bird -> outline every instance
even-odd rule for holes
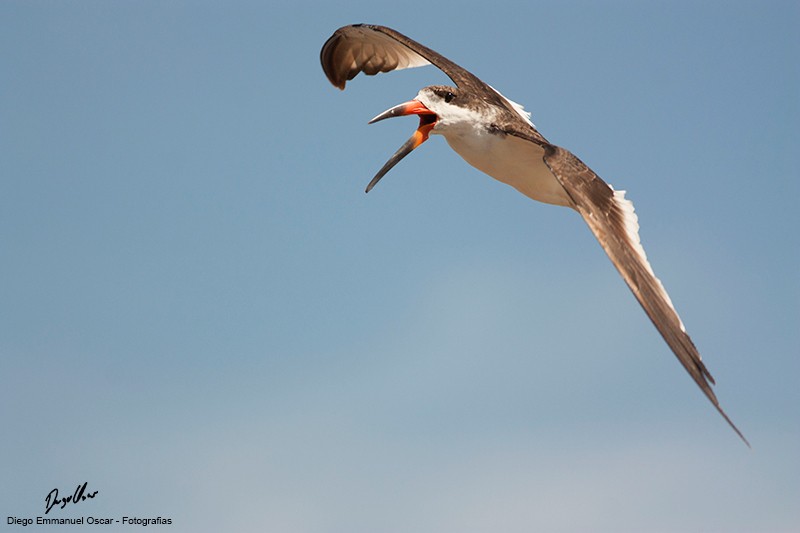
[[[338,28],[324,44],[320,53],[321,67],[331,84],[341,90],[360,73],[371,75],[432,64],[449,77],[454,86],[434,85],[422,88],[413,99],[390,108],[372,119],[369,124],[393,117],[418,115],[419,127],[375,175],[366,187],[367,193],[400,161],[434,134],[442,135],[450,147],[470,165],[536,201],[571,208],[580,214],[646,313],[676,357],[718,412],[749,448],[750,443],[722,408],[712,388],[715,383],[660,280],[655,275],[640,240],[638,218],[632,202],[625,197],[625,191],[614,189],[570,151],[551,143],[539,132],[522,106],[512,101],[470,72],[433,50],[391,28],[369,24],[354,24]]]

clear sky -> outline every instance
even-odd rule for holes
[[[797,2],[345,2],[1,2],[0,11],[0,402],[1,517],[43,516],[45,495],[56,486],[64,496],[85,480],[98,497],[47,516],[171,517],[173,525],[156,531],[241,532],[785,532],[800,530],[800,268],[798,142],[800,138],[800,9]],[[469,167],[437,136],[413,153],[365,196],[365,184],[417,126],[412,118],[367,125],[369,118],[445,78],[432,67],[356,79],[341,93],[327,82],[319,66],[319,48],[336,28],[356,21],[389,25],[450,57],[528,109],[543,136],[572,151],[636,203],[644,246],[714,377],[722,405],[754,445],[750,451],[725,424],[668,350],[576,212],[536,203]],[[132,531],[119,523],[103,531]]]

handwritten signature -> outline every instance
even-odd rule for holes
[[[60,499],[59,498],[59,492],[57,488],[52,489],[45,498],[46,508],[45,514],[48,514],[53,507],[60,504],[61,509],[65,508],[68,503],[76,504],[89,498],[94,498],[99,492],[98,490],[87,494],[86,489],[88,482],[85,482],[76,488],[73,494]]]

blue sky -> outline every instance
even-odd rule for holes
[[[188,2],[6,2],[0,4],[0,396],[3,516],[41,516],[46,492],[87,481],[100,494],[58,516],[170,516],[170,531],[390,532],[654,531],[783,532],[800,530],[800,251],[796,154],[800,119],[800,10],[796,2],[336,3]],[[580,219],[572,211],[535,203],[472,169],[436,136],[399,165],[367,196],[362,188],[417,125],[413,118],[366,125],[375,114],[446,78],[431,67],[354,80],[343,93],[324,80],[318,50],[334,29],[356,21],[389,25],[450,57],[525,107],[546,138],[571,150],[636,203],[644,247],[716,380],[721,404],[754,445],[749,451],[714,411],[669,351]]]

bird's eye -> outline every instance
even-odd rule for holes
[[[444,97],[444,101],[447,103],[450,103],[455,97],[455,95],[451,92],[447,92]]]

